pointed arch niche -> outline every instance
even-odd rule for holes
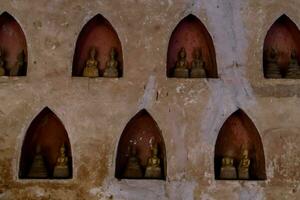
[[[116,162],[115,177],[119,179],[125,178],[123,175],[128,162],[129,154],[129,146],[134,145],[136,149],[137,155],[143,172],[144,174],[148,159],[151,155],[151,140],[152,144],[156,143],[158,148],[158,156],[160,159],[160,165],[162,173],[161,179],[165,180],[166,174],[166,153],[164,141],[163,137],[159,128],[157,124],[148,112],[144,109],[139,112],[129,121],[124,130],[120,138],[117,151]]]
[[[265,78],[268,78],[266,74],[267,68],[267,54],[273,47],[278,53],[278,64],[280,68],[281,75],[285,78],[285,75],[287,71],[291,57],[292,50],[296,50],[296,57],[299,63],[300,59],[300,32],[296,24],[286,15],[284,14],[276,20],[273,24],[268,31],[264,41],[263,54],[263,62],[264,74]]]
[[[204,67],[208,78],[217,78],[218,76],[216,58],[215,50],[212,38],[203,23],[194,15],[190,14],[180,21],[172,33],[169,43],[168,47],[167,58],[167,77],[173,77],[174,69],[178,55],[178,53],[183,46],[186,50],[187,60],[190,66],[191,65],[195,49],[201,48],[202,52],[203,59],[205,63]]]
[[[47,107],[46,107],[37,115],[30,125],[26,133],[22,148],[19,170],[19,178],[28,178],[28,174],[32,165],[34,158],[36,154],[36,149],[38,145],[40,148],[40,154],[43,156],[46,167],[48,174],[48,178],[54,178],[52,176],[60,150],[60,148],[64,143],[66,151],[66,154],[68,157],[69,177],[64,178],[72,178],[72,164],[71,147],[68,135],[62,123],[58,117]]]
[[[241,156],[242,145],[248,149],[250,162],[249,171],[249,180],[266,180],[265,161],[263,147],[259,133],[254,124],[248,116],[240,109],[235,112],[226,120],[221,129],[217,138],[215,146],[215,155],[214,159],[215,175],[215,179],[220,179],[221,162],[223,157],[230,157],[234,159],[234,165],[237,170],[238,166]]]
[[[27,46],[25,36],[20,25],[18,23],[9,13],[5,12],[0,15],[0,48],[2,51],[2,58],[4,61],[5,76],[25,76],[27,72]],[[20,68],[16,68],[19,55],[23,56],[23,63]]]
[[[108,20],[101,15],[97,14],[85,24],[80,33],[77,40],[73,61],[72,76],[82,76],[84,67],[86,62],[89,57],[89,52],[93,46],[96,48],[96,59],[98,60],[99,76],[103,76],[104,70],[109,57],[110,52],[113,47],[116,51],[117,55],[116,55],[119,65],[118,64],[119,73],[119,77],[122,77],[123,71],[123,61],[122,48],[121,43],[117,34],[117,33]]]

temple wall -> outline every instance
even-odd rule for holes
[[[262,60],[264,39],[270,27],[279,16],[285,14],[300,28],[300,0],[274,0],[270,1],[254,0],[230,0],[226,1],[212,0],[167,0],[163,1],[129,0],[121,1],[89,0],[37,1],[25,0],[19,1],[1,0],[0,13],[7,11],[17,20],[25,33],[28,49],[28,69],[26,77],[0,77],[0,200],[7,200],[76,200],[87,199],[92,200],[105,199],[124,200],[156,199],[185,200],[200,199],[204,200],[235,199],[249,200],[258,199],[300,199],[300,147],[300,122],[300,80],[268,80],[263,77]],[[64,180],[25,180],[18,177],[22,144],[29,125],[42,109],[47,106],[60,118],[70,138],[73,160],[73,178]],[[226,181],[214,180],[214,153],[216,138],[225,120],[238,109],[242,109],[252,120],[261,136],[265,157],[267,179],[260,181]],[[142,109],[146,109],[157,123],[164,139],[166,148],[167,170],[166,180],[116,180],[115,169],[117,146],[123,130],[130,119]],[[168,44],[172,32],[180,20],[191,13],[200,19],[212,37],[215,48],[219,79],[175,79],[166,77],[166,64]],[[123,51],[123,77],[118,79],[72,77],[72,62],[77,38],[83,26],[99,12],[112,24],[120,39]]]

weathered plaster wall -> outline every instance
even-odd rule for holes
[[[197,1],[179,0],[156,1],[152,0],[51,0],[0,0],[0,12],[8,11],[19,22],[26,36],[28,47],[28,72],[26,77],[12,78],[0,77],[0,200],[16,200],[35,199],[39,200],[120,199],[155,199],[186,200],[241,199],[245,200],[262,199],[300,199],[300,150],[299,146],[300,80],[267,80],[263,78],[262,67],[262,53],[264,38],[269,28],[276,19],[285,13],[300,27],[300,0],[226,0],[201,0]],[[74,177],[70,180],[19,180],[17,176],[22,143],[27,129],[34,118],[46,105],[53,110],[63,122],[69,135],[72,148]],[[267,181],[215,181],[214,176],[214,146],[219,131],[226,118],[238,108],[243,109],[254,122],[262,138],[266,159]],[[126,124],[139,110],[145,107],[157,122],[165,140],[167,155],[167,181],[132,181],[125,180],[119,181],[114,178],[115,155],[119,138]],[[212,36],[216,51],[219,79],[198,80],[168,79],[165,74],[166,59],[169,37],[179,21],[190,13],[200,18]],[[120,79],[92,79],[71,77],[73,55],[77,36],[86,22],[98,13],[107,18],[117,31],[123,47],[124,77]]]

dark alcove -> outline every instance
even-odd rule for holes
[[[152,144],[156,143],[158,148],[158,157],[160,160],[160,165],[162,174],[160,178],[154,178],[157,179],[161,179],[165,180],[166,174],[166,153],[164,141],[160,130],[157,124],[148,112],[144,108],[134,116],[127,124],[120,138],[117,151],[115,177],[119,179],[127,178],[123,176],[123,174],[127,164],[129,156],[129,149],[128,147],[132,144],[136,146],[137,156],[140,162],[141,167],[144,173],[147,165],[148,159],[151,155],[151,151],[150,149]],[[143,177],[133,179],[148,179]]]
[[[117,34],[117,33],[108,20],[107,20],[102,15],[98,14],[88,21],[82,29],[78,37],[75,50],[73,61],[73,65],[72,76],[82,76],[84,67],[85,67],[87,59],[89,58],[89,52],[91,49],[91,47],[95,47],[96,51],[96,58],[98,62],[99,76],[103,76],[104,70],[106,66],[106,62],[108,61],[110,52],[113,47],[115,49],[118,63],[119,77],[122,77],[123,69],[123,59],[121,43]]]
[[[64,178],[72,178],[72,163],[71,148],[69,140],[68,135],[62,123],[58,117],[47,107],[46,107],[37,115],[30,125],[26,133],[22,148],[20,164],[19,173],[19,178],[28,178],[28,174],[33,162],[34,158],[36,154],[36,149],[39,144],[41,154],[44,158],[45,164],[49,175],[50,176],[46,178],[53,178],[52,176],[57,160],[59,156],[60,148],[64,143],[66,151],[66,156],[68,156],[68,160],[69,176]]]
[[[20,26],[16,20],[12,16],[6,12],[5,12],[0,15],[0,48],[2,52],[1,58],[4,62],[4,75],[9,76],[25,76],[27,72],[27,48],[25,36]],[[23,60],[22,64],[17,60]],[[23,59],[18,59],[21,57]]]
[[[287,71],[291,60],[291,55],[292,51],[295,51],[297,60],[300,61],[300,32],[295,23],[291,21],[291,19],[285,15],[280,16],[273,24],[268,31],[264,42],[263,55],[263,62],[264,74],[265,78],[286,78]],[[271,77],[268,74],[268,53],[273,47],[277,52],[277,63],[279,67],[280,73],[282,77]]]
[[[265,161],[263,147],[259,133],[254,124],[248,116],[240,109],[235,112],[226,120],[221,129],[217,138],[215,146],[215,155],[214,159],[215,175],[215,179],[220,180],[220,172],[222,164],[222,158],[226,157],[230,157],[234,159],[234,168],[238,169],[239,162],[241,158],[241,150],[242,146],[246,147],[249,153],[250,164],[249,169],[249,180],[266,180]]]
[[[167,77],[173,77],[174,69],[178,55],[178,53],[182,47],[186,50],[187,61],[191,67],[191,65],[195,49],[201,48],[202,52],[202,56],[205,63],[204,67],[206,72],[206,78],[218,78],[217,67],[215,49],[213,43],[213,41],[209,33],[204,25],[198,18],[191,14],[180,21],[172,33],[169,43],[167,55]]]

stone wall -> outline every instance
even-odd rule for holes
[[[194,0],[166,0],[162,1],[146,0],[92,0],[88,1],[78,0],[1,0],[0,12],[8,11],[19,23],[25,33],[28,49],[28,69],[26,77],[0,77],[0,200],[35,200],[128,199],[132,200],[145,199],[168,199],[172,200],[213,199],[300,199],[300,150],[299,146],[300,80],[270,80],[263,78],[262,67],[263,43],[268,30],[275,20],[285,13],[300,28],[300,0],[274,0],[270,1],[254,0]],[[62,121],[70,138],[73,160],[73,178],[65,180],[26,180],[18,178],[19,165],[22,143],[27,129],[34,118],[47,105]],[[214,180],[214,151],[216,139],[220,129],[226,119],[240,107],[253,121],[261,136],[265,156],[267,181],[226,181]],[[156,121],[162,132],[166,146],[167,166],[167,180],[117,180],[114,173],[117,145],[122,132],[129,120],[142,109],[146,109]],[[171,33],[181,19],[190,14],[197,16],[206,27],[212,37],[215,47],[219,79],[174,79],[166,77],[166,60],[168,44]],[[77,37],[85,23],[98,13],[104,16],[114,27],[121,41],[123,50],[123,77],[119,79],[91,79],[71,76],[73,55]]]

